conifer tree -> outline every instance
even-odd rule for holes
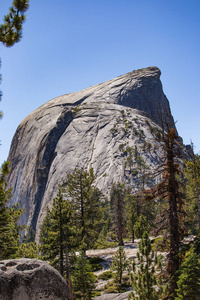
[[[139,252],[137,252],[138,269],[136,269],[136,262],[133,263],[133,271],[137,273],[131,273],[131,280],[133,288],[133,293],[132,291],[127,299],[140,300],[159,300],[160,296],[163,292],[161,285],[161,276],[160,279],[156,273],[157,269],[159,270],[161,266],[159,258],[155,255],[151,248],[151,243],[147,232],[144,232],[141,242],[139,245]],[[156,290],[155,285],[159,286]]]
[[[65,194],[72,207],[75,212],[74,217],[74,221],[76,225],[79,245],[79,249],[85,251],[93,246],[98,236],[100,230],[102,215],[103,212],[101,208],[104,197],[102,193],[99,189],[94,186],[95,176],[92,169],[89,170],[89,172],[85,171],[82,169],[76,169],[72,172],[67,174],[67,176],[63,183],[63,187],[65,190]]]
[[[9,207],[9,201],[12,196],[12,192],[11,194],[12,189],[7,189],[7,183],[5,178],[9,171],[9,163],[5,162],[0,169],[0,259],[5,259],[12,258],[17,250],[19,243],[20,236],[19,231],[23,229],[18,223],[20,217],[23,213],[22,209],[18,209],[18,205],[14,205],[11,207]]]
[[[193,149],[193,144],[192,147],[192,160],[185,161],[184,174],[186,181],[186,202],[187,212],[192,222],[192,227],[193,232],[196,229],[200,230],[200,156],[196,154],[197,155],[194,154]]]
[[[120,287],[121,287],[122,283],[122,276],[124,271],[126,271],[129,265],[129,262],[127,258],[123,247],[121,245],[118,250],[115,254],[113,260],[111,268],[114,271],[116,271],[115,276],[115,277],[118,282]]]
[[[112,185],[110,196],[111,208],[111,212],[114,228],[116,233],[117,241],[118,239],[119,246],[124,246],[123,237],[125,230],[125,202],[126,190],[124,184],[118,182],[118,183]]]
[[[176,132],[175,126],[172,122],[172,119],[170,111],[166,109],[164,117],[160,108],[159,114],[162,128],[162,132],[156,138],[157,143],[159,143],[160,148],[162,151],[162,155],[160,158],[160,164],[157,171],[157,175],[161,174],[161,181],[152,188],[145,191],[146,195],[145,197],[146,201],[154,199],[160,199],[165,202],[165,207],[159,216],[158,231],[165,232],[165,236],[169,238],[169,252],[167,256],[167,264],[166,268],[169,278],[169,292],[168,299],[173,300],[176,294],[177,284],[177,272],[179,269],[179,251],[181,235],[184,233],[184,227],[182,223],[184,212],[183,210],[184,196],[181,189],[182,185],[180,178],[182,173],[180,165],[180,162],[182,158],[181,144]]]
[[[20,244],[20,245],[17,250],[15,254],[15,258],[23,258],[21,257],[30,258],[34,258],[39,259],[41,258],[39,254],[39,246],[34,242],[30,242],[28,243],[24,243]]]
[[[91,270],[91,267],[84,253],[85,252],[81,252],[81,255],[76,258],[75,268],[74,269],[72,277],[72,283],[73,289],[77,299],[89,300],[93,298],[93,293],[92,293],[95,287],[94,284],[96,280],[94,275]]]
[[[11,190],[7,190],[6,187],[5,177],[9,172],[9,167],[7,162],[5,162],[2,166],[0,170],[0,259],[4,258],[4,250],[7,243],[6,244],[7,237],[9,234],[9,230],[8,226],[10,218],[8,211],[7,205],[8,201],[11,196]]]
[[[189,251],[189,252],[184,259],[184,260],[180,269],[180,275],[177,282],[178,287],[177,291],[177,295],[174,300],[198,300],[200,297],[200,263],[198,257],[198,255],[192,250]]]
[[[17,42],[19,42],[22,37],[22,33],[23,23],[25,22],[26,18],[25,14],[24,14],[27,10],[29,6],[29,0],[14,0],[8,14],[4,16],[4,22],[0,27],[0,42],[1,42],[8,47],[12,46]]]
[[[153,222],[155,218],[155,203],[152,201],[147,202],[142,199],[142,194],[140,193],[132,194],[128,193],[125,199],[126,206],[125,209],[125,214],[127,222],[127,229],[130,236],[131,236],[132,242],[134,242],[135,237],[140,238],[141,238],[144,232],[145,231],[149,231],[152,226],[153,226]]]
[[[137,238],[142,238],[142,236],[145,231],[148,232],[150,231],[150,226],[147,221],[147,218],[142,214],[141,214],[135,223],[134,228],[135,234]]]
[[[41,247],[40,247],[43,259],[50,261],[51,265],[58,269],[61,275],[69,278],[69,251],[76,246],[75,245],[74,238],[76,230],[72,221],[74,212],[71,207],[70,203],[64,199],[62,192],[62,187],[59,187],[57,197],[54,198],[52,208],[47,210],[47,214],[44,220],[41,228],[40,239]]]

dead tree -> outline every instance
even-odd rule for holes
[[[164,200],[165,204],[165,207],[159,216],[159,230],[165,231],[165,235],[169,238],[169,251],[167,257],[167,264],[166,269],[168,274],[169,286],[169,292],[167,299],[173,300],[175,298],[177,286],[177,272],[179,269],[179,251],[181,234],[183,233],[183,228],[181,223],[181,219],[183,200],[183,194],[181,190],[180,176],[182,172],[180,165],[182,153],[181,148],[181,143],[176,131],[175,125],[172,121],[171,113],[169,109],[161,110],[160,108],[159,114],[161,125],[161,133],[159,138],[155,138],[161,149],[162,154],[160,158],[160,162],[156,174],[161,174],[161,181],[155,186],[145,191],[145,200],[150,200],[157,199]],[[165,115],[161,112],[165,110]]]

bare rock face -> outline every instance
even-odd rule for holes
[[[32,259],[15,259],[9,260],[0,261],[0,299],[5,300],[66,300],[70,300],[70,293],[69,288],[66,282],[58,272],[52,267],[43,261]]]
[[[97,186],[107,195],[113,182],[121,181],[130,184],[134,187],[137,177],[134,172],[136,165],[136,155],[140,155],[149,166],[154,167],[159,150],[153,142],[153,136],[159,129],[159,119],[157,111],[159,107],[169,108],[169,103],[163,92],[160,77],[160,70],[154,66],[145,69],[137,70],[108,81],[75,93],[61,96],[46,103],[27,116],[18,127],[13,139],[8,159],[11,165],[11,172],[8,179],[8,185],[13,188],[13,203],[18,203],[26,212],[21,219],[21,223],[30,226],[35,230],[37,236],[47,208],[56,194],[58,185],[65,176],[67,171],[71,171],[78,167],[82,167],[88,169],[92,167],[97,177],[96,182]]]

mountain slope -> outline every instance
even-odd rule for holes
[[[72,170],[76,167],[90,169],[92,166],[97,177],[96,184],[107,195],[112,183],[119,180],[130,184],[134,187],[137,183],[136,160],[138,154],[152,169],[156,162],[159,149],[153,141],[153,136],[158,133],[160,120],[157,111],[159,106],[169,108],[169,103],[163,92],[160,77],[160,70],[154,66],[129,73],[108,81],[75,93],[61,96],[49,101],[34,111],[22,121],[14,135],[8,159],[11,165],[11,172],[8,179],[9,186],[13,187],[13,203],[17,202],[26,212],[21,219],[21,223],[31,226],[38,233],[47,208],[56,194],[58,185],[67,172]]]

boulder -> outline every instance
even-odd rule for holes
[[[5,300],[71,300],[70,295],[70,291],[68,286],[66,282],[58,272],[52,267],[45,262],[40,260],[32,259],[17,259],[0,261],[0,299]]]

